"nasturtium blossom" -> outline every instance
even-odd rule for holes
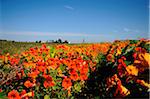
[[[140,85],[141,89],[144,94],[143,89],[148,89],[150,86],[146,78],[142,79],[143,75],[141,75],[149,70],[150,63],[149,59],[150,55],[147,49],[149,49],[144,44],[145,41],[141,41],[137,43],[128,40],[126,41],[118,41],[114,43],[96,44],[67,45],[63,44],[61,45],[53,44],[47,47],[45,43],[40,49],[39,47],[31,48],[23,52],[19,55],[12,55],[8,54],[6,55],[2,55],[0,50],[0,64],[2,68],[6,66],[6,69],[16,70],[16,75],[13,71],[14,77],[5,83],[0,87],[0,92],[6,92],[8,99],[18,99],[41,98],[45,98],[45,96],[52,97],[57,97],[58,96],[62,98],[70,98],[80,92],[87,92],[86,89],[87,87],[85,83],[94,79],[93,85],[98,83],[101,89],[106,89],[106,92],[99,92],[100,97],[104,98],[106,93],[106,97],[110,95],[114,97],[127,97],[131,92],[131,96],[134,91],[131,87],[137,84]],[[8,89],[3,85],[7,85],[9,89]],[[105,72],[110,72],[107,74],[105,76]],[[83,87],[85,88],[85,91],[82,91]],[[99,80],[103,81],[97,83]],[[138,78],[139,75],[142,78]],[[98,56],[100,52],[100,57]],[[95,88],[92,89],[95,90]]]
[[[0,93],[3,91],[0,87]]]
[[[121,54],[121,49],[119,47],[116,52],[116,56],[117,56]]]
[[[8,94],[8,98],[11,99],[21,99],[21,97],[19,95],[18,91],[14,90],[10,91]]]
[[[45,80],[43,84],[45,88],[51,87],[55,85],[55,84],[51,76],[47,75],[44,75]]]
[[[87,80],[88,78],[87,74],[84,72],[80,72],[80,79],[83,80]]]
[[[64,78],[62,82],[62,87],[65,89],[70,89],[72,85],[71,79],[69,78]]]
[[[115,90],[114,96],[119,95],[122,97],[128,96],[130,93],[130,91],[125,87],[121,84],[120,83],[117,87],[116,92]]]
[[[9,60],[11,65],[17,65],[19,63],[20,59],[18,58],[10,58]]]
[[[141,80],[137,79],[136,82],[141,85],[150,89],[150,84],[146,82],[143,80]]]
[[[136,47],[135,50],[136,51],[140,53],[146,53],[146,50],[140,47]]]
[[[21,98],[24,97],[25,97],[26,91],[27,90],[22,90],[20,94]]]
[[[34,91],[28,92],[27,94],[24,90],[24,93],[21,95],[21,99],[30,99],[31,96],[32,98],[33,99],[34,99]]]
[[[112,54],[108,54],[107,56],[107,60],[110,61],[114,62],[114,56]]]
[[[137,66],[130,65],[126,67],[126,70],[129,75],[139,76],[138,75],[138,68],[135,67]]]
[[[77,72],[73,72],[70,74],[70,78],[74,81],[78,80],[79,78],[79,77]]]
[[[34,86],[33,82],[32,84],[28,79],[24,84],[25,87],[29,88]]]
[[[32,73],[28,73],[28,76],[34,79],[37,77],[40,72],[36,69],[36,70],[30,72]]]

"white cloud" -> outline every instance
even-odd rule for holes
[[[123,31],[126,32],[136,33],[140,33],[141,32],[137,29],[135,29],[123,28]]]
[[[26,31],[28,32],[3,32],[3,35],[14,35],[27,36],[58,36],[67,37],[65,36],[69,37],[67,36],[72,37],[81,37],[79,36],[84,37],[95,37],[100,36],[98,37],[103,36],[105,35],[99,34],[93,34],[79,33],[64,33],[58,32],[54,33],[50,32],[32,32]]]
[[[134,30],[134,32],[139,33],[141,31],[137,30]]]
[[[85,42],[96,42],[105,41],[107,40],[108,42],[108,37],[110,37],[109,41],[113,39],[113,34],[112,36],[109,34],[100,34],[102,33],[97,34],[81,33],[77,33],[61,32],[43,32],[27,31],[5,31],[4,33],[4,30],[2,34],[0,34],[0,39],[16,40],[17,41],[32,41],[41,40],[45,41],[49,39],[51,39],[55,40],[59,38],[63,39],[61,40],[65,40],[65,39],[74,43],[78,43],[83,41],[84,38],[85,40]]]
[[[64,8],[71,10],[74,10],[74,8],[68,5],[64,5]]]
[[[137,29],[133,29],[124,27],[125,28],[113,30],[113,33],[140,33],[141,31]]]
[[[131,30],[127,28],[124,28],[123,31],[128,32]]]

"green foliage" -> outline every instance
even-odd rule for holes
[[[7,99],[6,94],[4,92],[0,92],[0,99]]]
[[[60,61],[60,65],[59,67],[54,69],[50,68],[50,70],[47,69],[46,73],[51,76],[55,84],[54,86],[46,88],[43,84],[46,78],[44,78],[40,70],[40,72],[36,78],[36,85],[31,88],[27,88],[23,85],[25,81],[30,80],[31,80],[31,77],[28,77],[28,75],[31,71],[30,72],[31,68],[26,69],[24,70],[25,76],[19,81],[15,80],[11,81],[11,86],[5,85],[3,87],[5,92],[8,93],[8,92],[13,89],[17,89],[20,93],[23,89],[25,89],[29,92],[31,91],[29,90],[34,90],[34,98],[38,98],[38,99],[42,98],[47,99],[54,98],[63,99],[67,98],[71,99],[78,98],[93,98],[97,99],[104,98],[114,98],[114,96],[115,88],[111,88],[107,91],[107,78],[111,77],[115,74],[119,75],[118,74],[118,64],[119,66],[118,60],[122,58],[123,57],[127,58],[123,61],[127,66],[133,64],[134,60],[133,56],[132,56],[135,51],[136,46],[131,46],[131,44],[136,44],[140,41],[138,40],[130,40],[129,45],[128,44],[123,48],[121,48],[121,54],[117,55],[116,55],[118,44],[120,42],[116,42],[111,45],[116,47],[114,49],[110,47],[109,51],[106,54],[100,53],[99,54],[94,61],[96,61],[96,67],[95,71],[89,70],[88,76],[88,80],[84,81],[78,81],[80,80],[75,81],[71,80],[72,84],[71,91],[70,93],[62,87],[63,75],[70,77],[69,71],[67,71],[67,67],[64,63],[63,65]],[[7,42],[2,41],[3,45],[1,46],[0,45],[0,50],[2,50],[1,54],[3,54],[9,52],[13,54],[17,52],[18,53],[27,49],[34,46],[40,46],[40,44],[38,43],[29,43],[9,42],[5,43]],[[127,97],[130,97],[128,98],[135,96],[135,94],[143,93],[141,94],[146,97],[145,92],[147,95],[146,88],[144,88],[140,85],[136,84],[133,79],[129,79],[127,84],[126,80],[127,78],[118,76],[120,80],[121,79],[123,85],[127,88],[131,90],[131,95]],[[61,59],[68,58],[64,56],[66,54],[63,49],[61,49],[57,50],[53,45],[46,47],[50,49],[49,54],[50,58],[53,58],[58,57],[58,59]],[[9,68],[9,62],[7,58],[6,58],[3,63],[1,59],[0,64],[3,65],[1,70],[8,73],[10,72],[11,68]],[[137,46],[146,49],[147,52],[149,52],[149,44],[145,44],[143,41],[142,43]],[[114,61],[108,61],[107,59],[107,55],[110,54],[111,49],[114,50],[114,53],[111,53],[114,59]],[[84,61],[85,60],[92,60],[92,56],[88,55],[82,55]],[[42,57],[45,62],[47,57],[46,58],[47,53],[46,52],[42,52]],[[24,57],[22,60],[27,61],[34,61],[35,59],[36,58],[30,59]],[[0,98],[5,98],[7,94],[3,93],[0,93]],[[61,55],[57,57],[58,53],[61,53]],[[5,47],[9,47],[7,48],[2,47],[6,43]],[[132,90],[132,88],[134,89],[136,90]],[[144,74],[147,75],[147,73]],[[141,92],[143,91],[144,93]]]

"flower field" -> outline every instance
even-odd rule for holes
[[[91,98],[95,99],[104,98],[123,98],[121,97],[130,98],[138,98],[136,97],[144,98],[148,98],[150,90],[149,78],[150,60],[150,55],[149,50],[150,41],[143,39],[141,40],[137,40],[115,41],[112,43],[83,44],[77,45],[60,44],[52,46],[48,44],[43,44],[39,47],[35,46],[23,51],[18,54],[17,53],[12,55],[8,53],[0,53],[0,98],[18,99],[40,99],[59,98],[63,99],[67,98],[71,99],[78,98]]]

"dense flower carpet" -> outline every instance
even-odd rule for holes
[[[79,45],[72,45],[62,44],[54,46],[44,44],[40,47],[34,47],[22,52],[21,54],[17,54],[11,55],[9,53],[5,54],[0,54],[0,98],[5,99],[40,99],[59,98],[63,99],[70,98],[68,99],[81,98],[88,98],[92,99],[107,98],[148,98],[150,90],[149,78],[150,60],[150,56],[149,49],[150,41],[145,39],[140,40],[131,40],[121,41],[117,40],[112,43],[83,44]]]

